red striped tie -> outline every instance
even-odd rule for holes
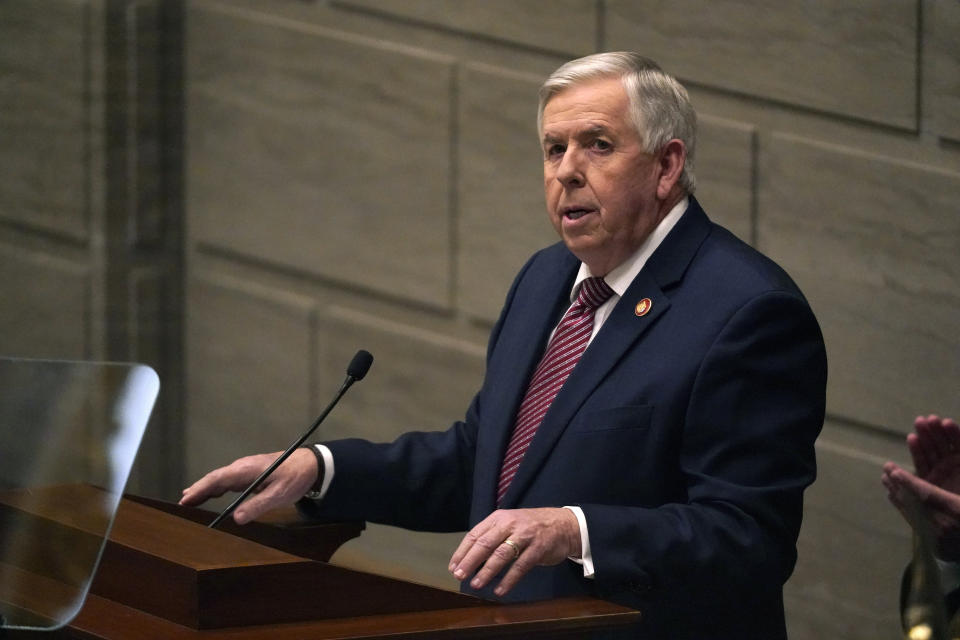
[[[544,355],[536,369],[518,412],[515,425],[500,472],[497,493],[497,504],[501,501],[515,475],[521,461],[548,409],[584,351],[592,334],[594,311],[615,292],[601,278],[593,277],[582,281],[577,300],[568,309],[551,338]]]

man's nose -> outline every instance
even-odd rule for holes
[[[579,187],[585,185],[585,180],[582,165],[582,157],[577,149],[568,148],[564,154],[557,171],[556,178],[560,182],[566,187]]]

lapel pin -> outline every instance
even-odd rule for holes
[[[641,317],[647,314],[651,310],[652,306],[652,302],[650,298],[643,298],[636,304],[635,309],[635,316]]]

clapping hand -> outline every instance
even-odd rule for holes
[[[960,428],[955,421],[932,415],[915,419],[915,431],[907,436],[907,443],[917,473],[911,473],[891,461],[884,464],[882,481],[888,492],[888,497],[912,526],[917,526],[909,502],[913,500],[923,507],[922,513],[937,541],[937,555],[941,560],[960,561]]]

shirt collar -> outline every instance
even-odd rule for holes
[[[677,223],[689,204],[689,197],[685,196],[682,200],[675,205],[647,237],[634,253],[605,276],[604,280],[613,290],[617,298],[621,297],[646,263],[649,258],[659,246],[667,235]],[[570,297],[571,303],[576,300],[579,290],[580,284],[586,279],[593,276],[586,264],[581,262],[580,267],[571,290]]]

